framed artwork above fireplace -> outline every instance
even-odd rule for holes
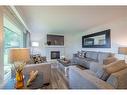
[[[47,45],[59,45],[64,46],[64,36],[62,35],[57,35],[47,34]]]

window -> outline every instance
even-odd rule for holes
[[[22,37],[21,39],[22,36],[18,34],[17,33],[12,31],[9,29],[5,27],[4,28],[4,71],[5,79],[7,77],[10,72],[10,68],[11,64],[10,64],[8,59],[9,57],[8,58],[9,53],[9,49],[12,48],[17,48],[21,47],[22,43],[21,45],[22,41]]]
[[[21,31],[14,25],[10,22],[8,21],[7,23],[7,19],[5,20],[4,21],[4,77],[5,81],[9,76],[10,78],[11,72],[11,64],[9,62],[9,49],[12,48],[18,48],[23,47],[23,32]],[[12,27],[7,27],[10,26]]]
[[[38,47],[39,46],[39,42],[32,42],[32,47]]]

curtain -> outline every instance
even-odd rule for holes
[[[29,48],[31,47],[31,37],[30,32],[26,31],[26,47]]]

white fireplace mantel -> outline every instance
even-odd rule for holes
[[[51,51],[60,51],[60,59],[62,55],[63,57],[65,54],[65,47],[63,46],[57,45],[59,46],[55,45],[51,45],[49,46],[45,46],[46,54],[47,60],[51,61],[52,60],[51,57]]]
[[[62,46],[58,45],[50,45],[48,46],[48,45],[44,47],[46,48],[64,48],[66,46],[64,46],[60,45]]]

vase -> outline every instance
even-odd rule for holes
[[[22,71],[17,71],[16,74],[16,84],[15,85],[16,89],[22,89],[24,86],[24,82],[23,75]]]

